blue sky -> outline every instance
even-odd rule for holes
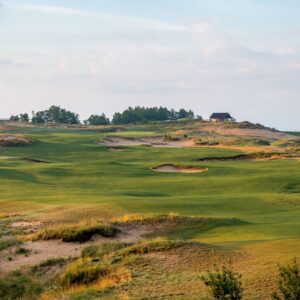
[[[0,102],[1,106],[0,117],[6,117],[13,113],[44,109],[53,103],[80,113],[82,119],[87,118],[89,114],[105,112],[108,116],[131,105],[182,107],[190,108],[207,118],[213,111],[229,111],[239,120],[249,120],[285,130],[300,130],[300,123],[298,117],[300,106],[300,17],[300,2],[293,0],[147,0],[54,0],[50,1],[24,0],[0,0]]]

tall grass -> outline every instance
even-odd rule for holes
[[[101,225],[80,225],[76,226],[72,225],[70,226],[64,225],[66,226],[57,226],[44,229],[28,237],[30,239],[33,241],[42,240],[49,240],[62,239],[63,242],[78,242],[82,243],[90,240],[93,236],[97,234],[107,238],[111,238],[116,236],[121,231],[116,228],[111,226]]]

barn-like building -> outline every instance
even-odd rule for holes
[[[226,122],[235,121],[235,119],[228,113],[213,113],[210,117],[210,121],[215,122]]]

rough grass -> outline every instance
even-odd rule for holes
[[[39,281],[29,276],[22,274],[18,272],[15,272],[4,278],[0,276],[0,299],[5,300],[9,300],[22,299],[26,300],[28,299],[32,300],[37,299],[38,295],[42,292],[43,287]]]
[[[251,160],[210,162],[205,163],[210,172],[188,176],[181,174],[166,174],[150,172],[151,165],[167,164],[200,166],[204,164],[196,159],[212,157],[225,157],[239,155],[243,149],[249,153],[255,151],[262,152],[266,148],[258,146],[253,149],[242,147],[229,149],[206,147],[175,149],[143,147],[128,147],[125,152],[108,152],[105,147],[97,145],[96,141],[105,138],[105,133],[85,128],[39,128],[7,128],[4,133],[25,135],[41,142],[24,147],[1,148],[0,159],[1,196],[0,205],[1,215],[20,214],[24,217],[43,220],[45,224],[60,224],[73,223],[67,228],[77,228],[79,222],[92,220],[99,223],[127,215],[165,215],[172,211],[178,216],[191,216],[225,220],[235,218],[246,222],[193,223],[187,220],[184,226],[181,222],[162,221],[162,225],[167,224],[173,230],[163,233],[169,238],[217,244],[225,248],[242,249],[250,258],[239,263],[238,269],[245,272],[245,279],[247,283],[247,299],[268,299],[278,261],[296,256],[300,252],[299,187],[298,183],[300,174],[299,161],[293,160],[277,160],[256,162]],[[175,249],[147,255],[162,258],[155,264],[149,261],[129,266],[133,275],[131,285],[114,290],[113,295],[124,292],[133,298],[142,296],[157,298],[169,297],[195,298],[201,289],[197,276],[202,267],[196,258],[194,264],[187,263],[193,259],[194,247],[191,252],[183,247],[178,247],[182,256],[188,251],[188,256],[182,261],[176,261],[177,250],[173,256],[168,255]],[[201,124],[191,122],[187,124],[155,124],[139,126],[135,125],[124,128],[123,136],[132,137],[142,137],[148,135],[162,136],[181,129],[181,134],[201,138]],[[52,162],[51,164],[33,163],[22,160],[1,159],[6,157],[31,157],[39,160]],[[236,145],[247,145],[254,140],[237,139],[233,140],[230,136],[226,142]],[[145,223],[149,226],[156,226],[152,219],[147,221],[123,223],[132,226],[138,226]],[[140,254],[125,256],[120,261],[115,257],[116,264],[123,264],[125,260],[141,256]],[[117,252],[126,251],[122,249],[109,250],[105,257]],[[217,253],[213,251],[205,260],[213,261]],[[141,250],[132,249],[137,252],[149,251],[149,245]],[[78,293],[84,294],[88,287],[84,286]],[[220,136],[210,138],[224,143]],[[215,262],[222,264],[222,257]],[[200,262],[204,251],[199,253]],[[266,246],[273,241],[272,246]]]
[[[30,239],[33,241],[42,240],[55,240],[60,239],[64,242],[78,242],[83,243],[90,240],[95,234],[100,235],[107,238],[111,238],[116,236],[121,231],[116,228],[111,226],[101,225],[82,225],[80,226],[57,226],[44,229],[28,237]]]
[[[63,258],[51,258],[53,259],[49,259],[43,262],[38,265],[32,267],[31,270],[32,273],[36,273],[48,268],[50,268],[56,266],[60,266],[64,265],[69,261]]]
[[[21,243],[22,242],[14,238],[8,238],[10,239],[0,240],[0,251],[2,251],[9,248],[20,245]]]
[[[89,247],[83,250],[82,257],[83,257],[67,267],[62,275],[61,279],[63,286],[70,287],[74,285],[79,285],[83,284],[85,285],[93,283],[110,274],[119,267],[124,259],[132,255],[141,255],[149,253],[167,251],[181,246],[185,244],[184,242],[163,240],[155,240],[153,241],[145,241],[145,242],[132,245],[128,245],[120,243],[101,244],[101,245]],[[107,257],[103,259],[104,255]]]

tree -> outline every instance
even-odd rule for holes
[[[138,107],[130,107],[121,113],[115,113],[113,117],[112,123],[117,125],[141,122],[159,121],[176,120],[180,118],[194,118],[194,114],[192,110],[187,111],[182,109],[178,112],[172,109],[171,111],[164,107],[151,107],[149,108],[137,106]]]
[[[217,267],[214,273],[209,272],[207,276],[203,276],[201,279],[205,285],[211,289],[211,294],[215,299],[220,300],[238,300],[242,299],[242,295],[243,291],[241,279],[241,274],[233,272],[229,267],[224,266],[221,272]]]
[[[110,124],[110,120],[104,115],[106,114],[101,114],[103,115],[91,115],[85,122],[90,125],[108,125]]]
[[[291,264],[284,266],[279,266],[279,271],[278,290],[272,295],[272,299],[277,300],[300,300],[300,272],[299,263],[297,259],[295,258],[292,262]]]
[[[29,115],[26,113],[22,114],[19,115],[19,120],[22,122],[29,122],[30,120]]]
[[[39,124],[44,123],[48,123],[71,124],[80,124],[79,115],[61,108],[58,106],[51,106],[48,110],[42,111],[36,112],[38,113],[33,114],[32,121],[32,123],[36,123]]]
[[[122,118],[122,117],[121,113],[115,113],[112,120],[112,123],[116,125],[119,125],[123,123]]]
[[[46,115],[45,111],[39,111],[41,112],[33,113],[31,121],[34,124],[42,124],[46,122]]]
[[[18,122],[20,119],[18,115],[13,115],[10,117],[10,121],[13,121]]]

